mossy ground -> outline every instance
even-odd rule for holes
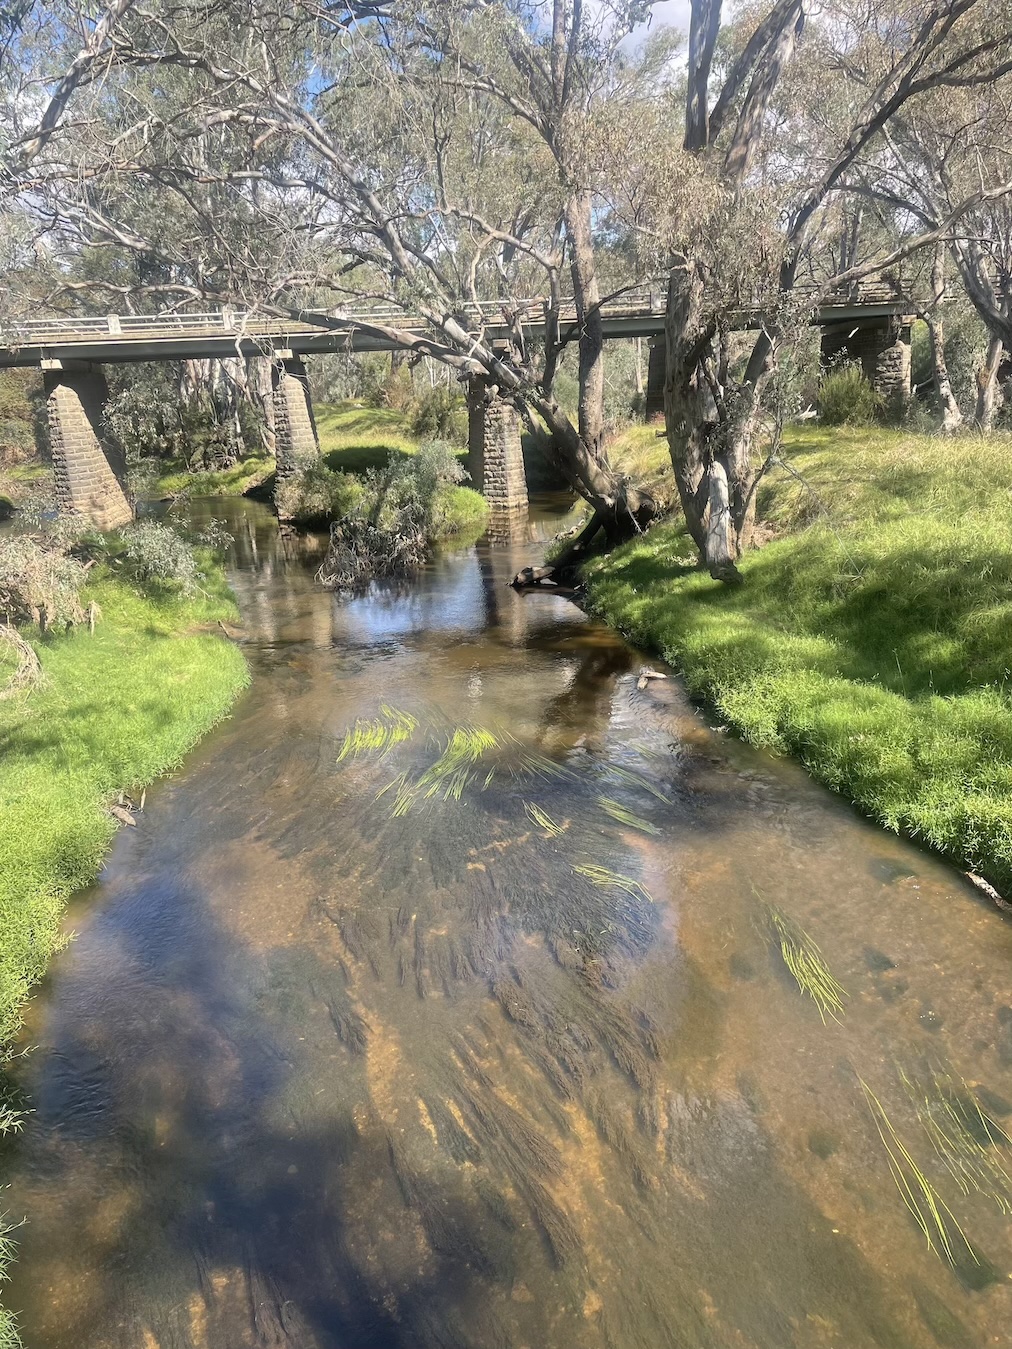
[[[742,560],[743,586],[728,590],[696,568],[692,545],[678,523],[664,524],[588,568],[590,603],[602,616],[679,668],[689,688],[750,742],[797,756],[817,778],[847,796],[881,824],[924,841],[1012,894],[1012,509],[1012,469],[1007,438],[944,439],[879,429],[790,429],[784,450],[789,469],[777,469],[760,491],[760,517],[777,537]]]

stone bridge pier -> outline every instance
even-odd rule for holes
[[[272,392],[277,480],[281,483],[319,460],[320,455],[319,442],[305,364],[301,357],[295,357],[288,351],[275,353]]]
[[[902,418],[912,396],[911,365],[911,345],[912,317],[896,317],[858,325],[851,322],[823,328],[821,358],[824,367],[845,353],[847,359],[860,363],[865,377],[881,397],[885,414],[894,419]]]
[[[490,506],[490,533],[500,536],[513,537],[526,531],[528,516],[528,495],[522,448],[520,418],[514,406],[499,396],[498,389],[483,376],[472,376],[468,382],[469,444],[467,467],[473,488],[483,493]]]
[[[48,426],[58,505],[61,512],[84,517],[101,531],[115,529],[131,521],[133,513],[124,488],[125,464],[117,446],[103,447],[100,435],[108,389],[102,367],[83,363],[54,361],[43,361],[43,374]]]

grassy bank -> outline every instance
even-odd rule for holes
[[[84,629],[34,642],[45,672],[45,683],[29,696],[0,702],[0,820],[0,1044],[6,1044],[19,1027],[22,1004],[59,941],[58,925],[65,897],[93,879],[117,826],[106,807],[117,791],[134,791],[176,765],[201,736],[228,711],[248,675],[242,652],[217,636],[194,632],[194,628],[237,616],[220,569],[203,582],[206,593],[193,596],[143,594],[107,574],[95,578],[82,598],[99,603],[102,615],[93,635]]]
[[[274,458],[267,456],[249,456],[228,469],[196,472],[187,471],[180,463],[172,465],[156,479],[153,491],[158,498],[229,496],[241,496],[263,483],[275,470]]]
[[[60,922],[67,895],[93,880],[118,825],[107,809],[120,791],[133,792],[174,767],[212,725],[225,716],[249,677],[242,652],[219,637],[195,630],[238,615],[221,570],[209,557],[203,557],[203,594],[142,593],[107,573],[95,576],[81,598],[98,603],[102,616],[93,636],[85,629],[33,641],[44,670],[45,682],[31,694],[0,702],[0,1060],[20,1026],[24,1004],[61,943]],[[0,1349],[18,1343],[12,1318],[0,1308]],[[10,1253],[0,1218],[0,1277]],[[0,1096],[0,1134],[10,1121]]]
[[[881,430],[794,428],[785,449],[793,475],[779,469],[760,494],[760,517],[778,536],[742,561],[743,587],[729,591],[693,567],[693,548],[677,523],[663,526],[588,568],[590,603],[608,620],[682,671],[688,687],[751,743],[798,757],[818,779],[844,794],[882,825],[920,839],[1012,894],[1012,703],[1009,686],[1012,657],[1012,470],[1007,439],[950,441]]]

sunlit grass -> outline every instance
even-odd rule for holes
[[[846,991],[833,975],[816,942],[792,919],[776,906],[764,904],[765,918],[779,947],[783,962],[802,992],[814,1000],[824,1024],[827,1016],[837,1021],[843,1013]]]
[[[250,455],[227,469],[195,472],[189,472],[184,468],[175,467],[158,478],[155,487],[155,493],[160,496],[182,497],[240,496],[266,480],[275,469],[275,459],[265,455]]]
[[[591,606],[641,645],[662,655],[681,672],[689,689],[752,744],[797,756],[819,780],[846,795],[883,826],[924,841],[1012,893],[1012,707],[1009,679],[1012,638],[1012,514],[998,504],[1012,500],[1010,437],[944,439],[873,428],[793,428],[785,438],[790,471],[773,471],[759,494],[762,522],[779,537],[741,560],[742,586],[729,590],[684,561],[695,552],[679,524],[664,524],[587,568]]]
[[[195,626],[238,617],[219,572],[204,595],[153,598],[107,576],[94,580],[84,598],[99,603],[103,617],[92,637],[86,629],[36,643],[46,676],[46,685],[26,698],[0,703],[0,1001],[0,1044],[17,1031],[22,1003],[59,943],[59,922],[66,896],[93,880],[116,827],[104,806],[118,791],[138,788],[176,765],[192,745],[227,712],[249,676],[240,649],[213,635],[186,635]]]

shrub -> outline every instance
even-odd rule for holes
[[[142,520],[122,530],[123,550],[122,554],[134,579],[144,584],[175,588],[189,594],[197,589],[200,576],[197,559],[190,544],[170,525],[156,520]]]
[[[60,544],[51,539],[27,535],[0,537],[0,617],[13,627],[35,622],[43,632],[57,624],[71,625],[83,622],[85,615],[80,600],[80,592],[86,576],[86,568],[80,561],[67,555]]]
[[[304,527],[325,526],[332,520],[348,514],[354,507],[362,493],[363,485],[350,475],[330,469],[321,461],[277,482],[275,501],[279,516]]]
[[[819,390],[819,413],[821,421],[827,425],[867,425],[874,421],[882,409],[882,400],[856,364],[845,364],[825,376]]]
[[[480,496],[460,487],[467,474],[450,448],[439,441],[422,446],[410,460],[392,456],[384,468],[369,470],[361,480],[361,494],[352,511],[332,524],[330,549],[318,575],[323,583],[339,589],[350,588],[377,576],[403,575],[423,564],[437,538],[478,520],[486,509]]]
[[[412,400],[409,410],[409,425],[413,434],[421,439],[449,441],[466,446],[468,433],[468,414],[465,399],[458,389],[441,386],[426,388]]]

